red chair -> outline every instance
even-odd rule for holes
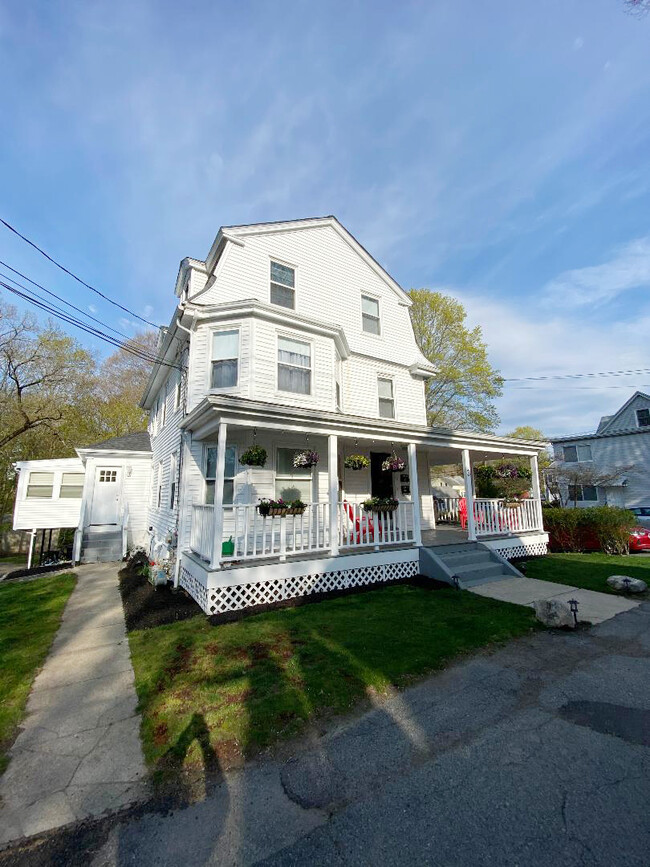
[[[361,544],[367,541],[369,543],[374,542],[375,532],[374,524],[369,515],[362,515],[356,518],[353,506],[346,501],[342,501],[350,522],[354,524],[355,544]],[[381,526],[379,529],[379,538],[381,538]]]
[[[464,531],[467,527],[467,502],[465,497],[461,497],[459,500],[458,507],[461,527]]]

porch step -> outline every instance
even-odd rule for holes
[[[483,543],[469,542],[470,543],[442,546],[434,546],[420,549],[420,570],[423,575],[456,585],[463,589],[469,589],[481,584],[522,576],[517,569],[498,555]]]
[[[81,563],[105,562],[116,562],[122,560],[122,529],[116,529],[114,524],[100,527],[92,527],[83,533],[81,551]]]

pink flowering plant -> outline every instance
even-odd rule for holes
[[[318,452],[311,450],[306,450],[297,453],[294,457],[293,464],[294,468],[310,468],[318,464],[320,459]]]
[[[386,472],[400,472],[404,470],[406,466],[406,461],[394,452],[391,456],[382,462],[382,470]]]

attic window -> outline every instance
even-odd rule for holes
[[[272,260],[270,268],[270,299],[271,303],[290,309],[295,309],[295,270],[292,268],[273,261]]]
[[[637,422],[638,427],[646,427],[650,426],[650,409],[646,408],[642,409],[638,409],[636,412]]]
[[[377,299],[366,295],[362,295],[362,323],[363,331],[371,334],[380,335],[380,330],[379,303]]]

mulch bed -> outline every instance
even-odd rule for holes
[[[180,588],[175,591],[169,587],[154,588],[145,577],[137,572],[137,563],[126,565],[119,573],[119,582],[125,616],[127,631],[139,629],[148,629],[204,614],[194,600]]]

